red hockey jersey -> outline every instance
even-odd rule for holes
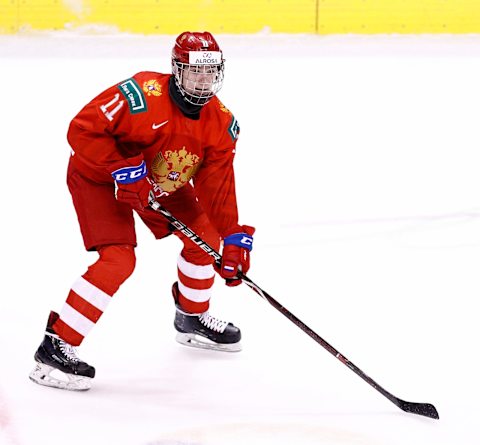
[[[71,122],[67,138],[73,150],[73,161],[84,175],[98,182],[114,182],[108,170],[109,165],[122,159],[143,154],[150,176],[160,187],[162,195],[167,196],[192,180],[197,198],[212,223],[222,237],[242,230],[239,225],[235,191],[233,162],[239,127],[232,113],[215,97],[203,107],[198,120],[186,118],[170,97],[168,91],[170,75],[148,72],[140,72],[134,76],[106,90],[86,105]]]

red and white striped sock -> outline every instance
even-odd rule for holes
[[[88,268],[87,272],[74,283],[69,293],[66,301],[59,314],[59,318],[53,325],[53,329],[65,342],[77,347],[94,326],[106,309],[112,297],[123,283],[132,273],[135,267],[135,260],[134,247],[129,245],[111,245],[99,248],[99,259]]]
[[[66,301],[59,313],[59,319],[55,322],[54,329],[57,334],[65,341],[74,346],[78,346],[95,325],[107,307],[112,297],[82,277],[80,277],[73,285],[69,293]]]
[[[177,261],[179,294],[179,303],[183,310],[190,313],[202,313],[208,310],[211,293],[211,289],[214,283],[215,273],[213,265],[197,265],[187,261],[181,254]]]

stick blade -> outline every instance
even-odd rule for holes
[[[411,413],[428,417],[434,419],[439,419],[439,415],[437,410],[436,410],[435,406],[429,403],[420,403],[410,402],[399,400],[398,406],[404,411]]]

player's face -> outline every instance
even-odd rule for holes
[[[217,65],[206,65],[200,66],[190,65],[184,69],[183,74],[182,85],[186,92],[195,96],[209,96],[213,90],[213,86],[217,78],[219,70]]]

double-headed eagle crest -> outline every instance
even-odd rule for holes
[[[143,90],[148,96],[152,95],[157,96],[161,96],[162,92],[162,90],[161,86],[158,82],[157,80],[153,79],[152,80],[146,81],[144,82],[143,86]]]
[[[179,151],[170,150],[166,151],[163,156],[161,152],[157,154],[152,163],[152,174],[155,181],[165,192],[170,193],[180,188],[192,178],[200,165],[200,159],[198,155],[190,153],[183,146]]]

